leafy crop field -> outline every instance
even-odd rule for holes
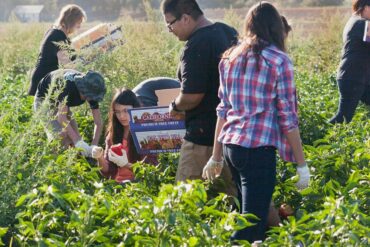
[[[228,240],[233,231],[249,225],[248,221],[233,210],[227,197],[222,194],[211,197],[208,182],[195,181],[184,184],[174,184],[174,176],[178,160],[178,154],[163,155],[157,167],[139,163],[135,165],[135,172],[140,182],[123,187],[101,178],[95,165],[78,156],[75,150],[62,150],[56,142],[48,142],[42,128],[41,121],[45,116],[32,114],[32,98],[26,95],[30,71],[35,63],[41,38],[48,25],[34,24],[1,24],[0,48],[0,245],[11,246],[231,246]],[[343,27],[343,17],[328,23],[328,27],[313,38],[292,34],[289,40],[289,52],[295,64],[295,77],[299,98],[300,129],[312,175],[311,187],[299,192],[294,185],[297,179],[294,164],[278,162],[278,180],[273,198],[277,207],[283,203],[293,205],[295,215],[269,231],[263,246],[369,246],[370,232],[369,208],[370,204],[370,109],[361,104],[352,123],[345,125],[332,126],[326,122],[336,111],[338,98],[335,77],[341,46],[341,31]],[[122,20],[126,44],[110,53],[102,56],[80,70],[94,69],[101,72],[106,77],[108,92],[102,106],[103,114],[106,118],[113,88],[125,86],[131,88],[142,80],[154,76],[174,76],[182,44],[168,33],[162,21],[154,18],[147,22],[137,22],[127,19]],[[90,140],[92,120],[87,107],[83,106],[74,112],[85,139]],[[240,26],[241,22],[233,13],[227,13],[224,21]]]
[[[282,5],[279,9],[282,15],[285,15],[295,30],[299,30],[299,35],[304,35],[305,37],[315,35],[319,32],[326,29],[330,30],[331,25],[333,21],[338,21],[349,18],[352,13],[351,7],[305,7],[285,8]],[[205,12],[210,18],[217,19],[221,19],[230,14],[230,12],[240,17],[240,18],[244,18],[248,10],[247,8],[233,9],[232,10],[219,8],[217,9],[206,9]]]

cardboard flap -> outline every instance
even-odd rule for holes
[[[158,99],[158,106],[168,106],[180,93],[181,88],[175,88],[171,89],[168,89],[156,90],[155,93],[157,95]]]

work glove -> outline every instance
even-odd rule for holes
[[[110,149],[108,153],[108,157],[109,161],[113,162],[115,164],[120,167],[124,167],[128,165],[129,164],[126,152],[123,148],[122,151],[122,156],[118,155],[115,153]]]
[[[223,160],[219,161],[215,161],[212,156],[211,156],[205,167],[203,169],[202,177],[205,179],[212,180],[219,176],[220,176],[221,173],[224,165],[223,164]]]
[[[64,74],[64,80],[69,81],[75,81],[75,76],[79,74],[78,73],[70,71],[66,72]]]
[[[92,158],[97,159],[101,158],[103,155],[104,151],[102,147],[97,146],[93,145],[95,146],[92,146],[92,155],[91,153]]]
[[[86,157],[91,157],[92,149],[93,148],[86,143],[86,142],[81,139],[81,140],[78,141],[75,145],[76,148],[81,149],[81,154]]]
[[[299,175],[299,179],[296,185],[298,189],[303,189],[307,187],[309,183],[310,177],[310,172],[306,162],[304,165],[298,166],[297,169],[297,174]]]

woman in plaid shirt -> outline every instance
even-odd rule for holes
[[[233,174],[233,178],[238,188],[239,199],[241,203],[241,213],[251,213],[257,216],[260,220],[254,221],[255,225],[235,232],[232,236],[232,240],[244,239],[251,242],[264,239],[268,211],[276,179],[276,148],[283,160],[298,163],[298,172],[300,179],[297,184],[299,188],[307,186],[309,179],[309,171],[304,158],[298,126],[296,91],[293,79],[293,64],[285,52],[285,31],[280,15],[274,6],[267,2],[260,2],[251,8],[246,16],[245,33],[238,45],[226,52],[219,65],[220,77],[219,97],[221,101],[217,108],[218,121],[216,126],[216,130],[213,154],[203,171],[203,177],[210,179],[217,177],[222,169],[223,165],[222,152],[226,163],[230,168]]]

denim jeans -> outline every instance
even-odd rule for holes
[[[230,240],[247,240],[250,242],[257,240],[263,240],[265,237],[266,226],[269,207],[276,180],[276,151],[275,147],[268,146],[255,148],[247,148],[237,145],[231,144],[223,145],[224,156],[226,163],[229,167],[232,173],[233,178],[238,190],[238,198],[241,204],[240,213],[244,214],[249,213],[256,215],[260,220],[256,221],[252,221],[256,225],[234,232]]]

